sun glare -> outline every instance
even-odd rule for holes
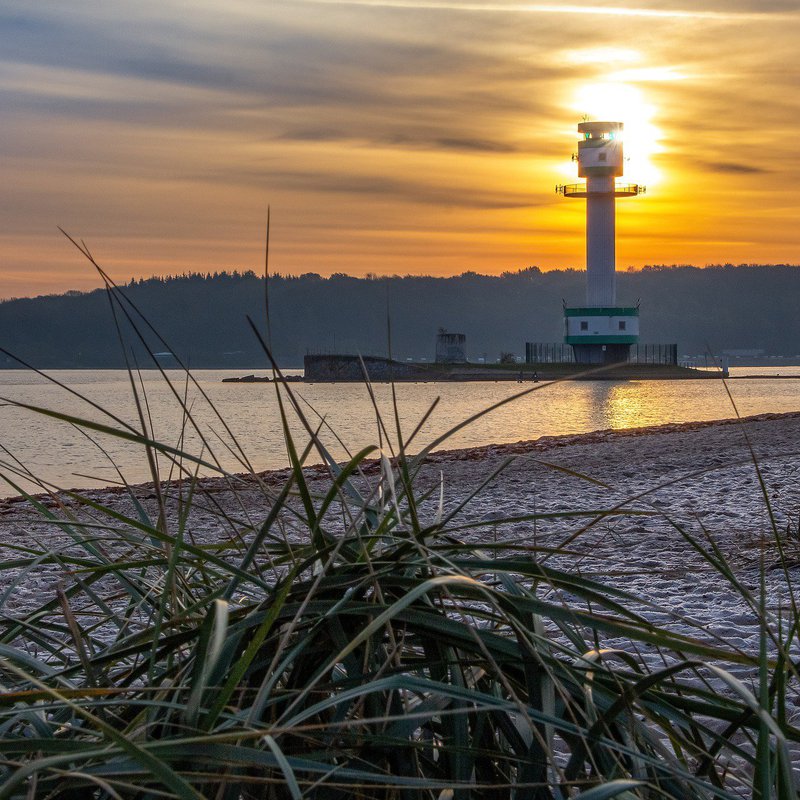
[[[640,88],[621,81],[609,81],[584,84],[577,92],[572,107],[581,117],[585,116],[590,120],[620,121],[624,123],[625,180],[650,185],[657,183],[661,173],[652,162],[652,157],[661,150],[659,143],[661,133],[652,121],[656,113],[655,107],[647,101]]]

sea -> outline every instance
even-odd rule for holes
[[[436,441],[436,449],[452,449],[536,439],[540,437],[777,412],[800,411],[800,366],[732,368],[730,380],[691,380],[536,382],[406,383],[391,385],[286,383],[285,389],[266,383],[223,383],[223,378],[244,375],[247,371],[198,370],[191,373],[146,371],[130,375],[125,371],[56,370],[43,375],[23,370],[0,370],[0,497],[47,488],[86,488],[149,481],[152,474],[145,447],[129,439],[141,434],[192,457],[182,461],[182,469],[214,475],[216,465],[230,473],[285,468],[289,462],[285,431],[289,432],[299,452],[310,442],[309,430],[316,431],[333,457],[339,461],[371,444],[391,454],[399,435],[412,453]],[[160,477],[176,476],[178,468],[166,455],[157,457]],[[320,462],[320,456],[312,451],[306,463]]]

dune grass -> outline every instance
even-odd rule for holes
[[[131,364],[131,388],[139,411],[137,426],[109,415],[104,423],[38,410],[97,437],[119,436],[140,446],[153,478],[149,497],[123,481],[125,502],[103,502],[87,491],[26,497],[38,512],[38,541],[8,543],[17,553],[0,564],[0,798],[320,798],[549,800],[559,798],[797,798],[790,748],[800,734],[787,720],[785,704],[798,685],[797,668],[789,656],[800,618],[793,599],[777,626],[766,610],[765,590],[747,591],[719,551],[684,532],[688,547],[696,548],[761,618],[761,650],[753,654],[658,627],[632,610],[638,599],[613,585],[548,565],[554,551],[496,537],[504,521],[464,522],[471,498],[447,507],[439,488],[419,479],[426,455],[457,429],[409,455],[420,430],[402,431],[397,413],[386,420],[375,403],[376,444],[336,464],[318,435],[323,426],[288,383],[275,382],[290,469],[282,482],[255,474],[230,430],[225,440],[250,476],[226,473],[214,455],[220,444],[197,426],[187,401],[186,383],[172,387],[185,421],[172,443],[156,441],[136,366]],[[614,516],[657,513],[632,500],[630,504],[512,517],[517,526],[565,516],[579,532]],[[63,575],[58,591],[21,612],[13,603],[15,591],[41,569]],[[109,281],[114,312],[145,337],[145,322]],[[327,465],[329,479],[310,481],[304,466],[311,456]],[[731,664],[749,664],[755,679],[748,688],[727,671]],[[218,484],[197,477],[200,471],[218,474],[234,503],[221,503]],[[184,447],[184,431],[196,425],[202,445],[199,453]],[[606,637],[623,637],[637,647],[623,651],[601,646]],[[18,468],[7,462],[4,478],[22,494]],[[664,654],[658,670],[636,651]],[[291,435],[291,417],[301,421],[304,436]],[[516,396],[548,388],[539,383]],[[774,524],[775,543],[786,542]]]

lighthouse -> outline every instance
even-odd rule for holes
[[[639,307],[618,307],[616,300],[615,259],[615,198],[635,196],[645,192],[645,187],[635,184],[617,183],[616,178],[623,176],[623,122],[583,122],[578,125],[578,154],[574,157],[578,165],[578,177],[586,179],[584,183],[557,186],[557,192],[569,198],[586,198],[586,305],[579,307],[565,307],[565,343],[572,346],[576,362],[587,364],[609,364],[628,360],[630,346],[638,342],[639,326]]]

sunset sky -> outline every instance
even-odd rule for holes
[[[183,2],[172,0],[1,0],[0,5],[0,203],[0,298],[95,287],[99,281],[56,226],[83,240],[116,279],[219,269],[262,269],[266,205],[272,206],[272,270],[284,273],[416,274],[495,273],[527,267],[584,267],[584,202],[555,196],[554,185],[575,180],[576,125],[583,116],[626,122],[626,179],[647,184],[647,195],[618,202],[617,268],[658,263],[800,263],[800,3],[796,0],[662,0],[552,3],[401,0],[242,0]]]

